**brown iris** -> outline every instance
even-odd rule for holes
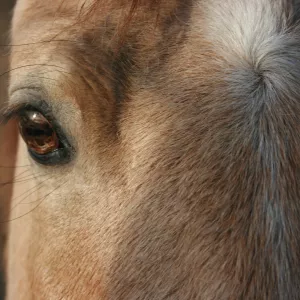
[[[54,129],[49,121],[40,113],[36,111],[24,111],[20,117],[19,122],[19,126],[20,132],[25,142],[30,150],[40,155],[44,155],[54,151],[58,149],[59,145],[59,140]]]

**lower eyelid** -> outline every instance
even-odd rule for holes
[[[30,156],[37,162],[41,164],[50,166],[53,165],[61,165],[66,164],[70,162],[72,158],[72,153],[71,149],[65,148],[60,148],[46,155],[41,155],[34,152],[30,150],[29,151]]]

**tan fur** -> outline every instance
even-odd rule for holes
[[[290,106],[269,106],[270,115],[259,116],[259,125],[253,121],[256,115],[246,106],[253,101],[247,79],[254,80],[254,87],[260,88],[256,75],[261,70],[248,63],[247,41],[236,48],[228,36],[216,36],[223,25],[236,39],[241,36],[234,31],[240,19],[230,17],[237,11],[230,9],[236,1],[196,1],[167,1],[154,8],[142,2],[128,22],[131,4],[126,1],[103,1],[91,9],[92,2],[61,1],[53,0],[51,4],[35,0],[19,0],[15,11],[12,30],[12,49],[10,95],[11,103],[20,103],[32,97],[38,97],[49,102],[58,121],[76,150],[76,157],[66,166],[44,167],[30,160],[30,169],[35,178],[29,184],[41,187],[25,201],[30,204],[18,205],[11,218],[23,217],[10,223],[8,283],[8,300],[51,299],[108,299],[113,300],[212,299],[296,299],[300,292],[298,283],[299,243],[296,229],[300,219],[298,199],[299,138],[296,132],[300,129],[293,114],[300,110],[297,103],[298,87],[293,81],[300,67],[293,47],[298,43],[297,31],[282,31],[280,35],[286,37],[283,58],[293,58],[296,64],[288,70],[291,79],[285,80],[276,69],[271,69],[271,74],[263,73],[263,80],[271,79],[278,103],[290,101]],[[255,1],[243,1],[241,5],[246,16]],[[274,161],[277,187],[272,186],[270,170]],[[18,164],[27,159],[25,148],[20,148]],[[274,15],[275,24],[266,22],[271,28],[287,16]],[[275,39],[276,33],[269,34],[268,28],[261,26],[262,34]],[[256,148],[256,138],[267,149],[262,154]],[[263,49],[266,57],[272,52],[271,43]],[[20,186],[16,186],[14,198],[17,205]],[[285,97],[289,92],[288,84],[294,87],[292,97]],[[290,113],[290,120],[280,118],[281,113]],[[278,58],[277,54],[269,58],[271,62]],[[226,21],[217,19],[219,13]],[[276,232],[284,234],[276,239]],[[253,96],[259,102],[263,97]]]

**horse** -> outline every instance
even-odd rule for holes
[[[0,119],[19,128],[20,135],[10,215],[7,220],[9,226],[6,275],[8,300],[56,299],[123,300],[237,300],[293,300],[300,299],[300,68],[300,50],[299,1],[285,0],[60,0],[46,1],[18,0],[14,12],[11,30],[11,44],[9,102]]]

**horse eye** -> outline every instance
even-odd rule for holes
[[[59,140],[51,124],[41,113],[33,111],[28,111],[21,116],[19,120],[19,126],[20,132],[23,138],[29,149],[37,153],[42,155],[47,154],[58,149],[59,145]]]
[[[57,132],[51,122],[41,113],[37,111],[32,110],[23,111],[19,118],[19,130],[22,137],[24,141],[27,145],[28,150],[32,158],[38,162],[42,164],[50,165],[63,163],[69,161],[70,157],[70,147],[67,146],[65,139],[61,140]]]

